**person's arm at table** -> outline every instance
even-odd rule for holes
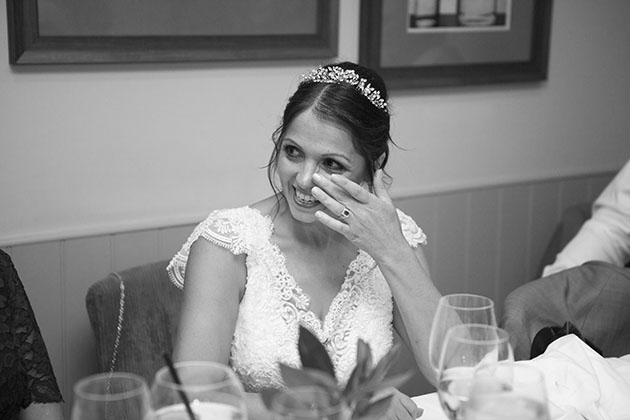
[[[578,266],[588,261],[594,260],[608,262],[622,267],[630,261],[630,161],[628,161],[595,201],[591,218],[585,222],[576,235],[558,254],[553,264],[546,266],[543,271],[543,277],[547,276],[566,269]]]

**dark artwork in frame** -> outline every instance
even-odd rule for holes
[[[232,0],[228,2],[216,2],[204,0],[133,0],[7,0],[7,12],[9,39],[9,61],[11,65],[56,64],[235,61],[328,58],[336,57],[338,49],[339,0]]]
[[[541,81],[547,79],[547,72],[551,26],[552,0],[412,0],[391,2],[382,0],[361,0],[359,62],[378,71],[392,89],[440,87]]]

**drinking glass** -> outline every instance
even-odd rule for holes
[[[185,403],[185,399],[195,416],[196,420],[247,420],[247,415],[242,384],[231,369],[227,366],[219,363],[211,362],[191,361],[175,363],[174,368],[181,383],[179,383],[173,378],[167,365],[163,367],[156,373],[151,390],[151,398],[154,411],[153,418],[157,420],[191,420]]]
[[[273,398],[271,405],[271,410],[275,419],[280,420],[349,420],[351,414],[348,408],[339,398],[329,394],[324,389],[314,386],[305,386],[287,389],[277,393]]]
[[[71,420],[117,420],[121,419],[140,420],[147,418],[150,412],[150,398],[148,385],[142,377],[134,374],[123,372],[115,372],[92,375],[78,381],[74,386],[74,399],[71,416]]]
[[[508,417],[515,420],[549,420],[548,400],[543,373],[533,366],[517,362],[509,364],[501,365],[491,376],[483,375],[474,378],[470,387],[469,400],[463,412],[463,420],[498,420]]]
[[[492,326],[497,326],[494,303],[491,299],[483,296],[472,294],[450,294],[440,298],[432,324],[429,341],[429,358],[437,378],[439,360],[445,336],[449,329],[455,325],[466,324],[480,324]]]
[[[477,377],[494,375],[499,366],[507,362],[513,362],[514,358],[508,335],[505,330],[492,326],[480,324],[462,324],[451,328],[445,337],[438,367],[439,371],[437,393],[444,412],[452,420],[461,419],[462,411],[468,400],[470,387],[473,379]]]

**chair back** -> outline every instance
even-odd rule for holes
[[[181,309],[182,293],[169,279],[166,271],[167,261],[160,261],[112,273],[92,285],[88,290],[86,297],[86,306],[91,326],[95,335],[98,367],[101,372],[124,371],[138,374],[151,383],[156,371],[164,365],[163,352],[172,353]]]

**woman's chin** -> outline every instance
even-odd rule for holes
[[[300,205],[296,203],[292,203],[290,207],[290,211],[293,218],[297,221],[304,223],[313,223],[317,221],[315,213],[320,207],[318,204],[313,206],[306,206]]]

